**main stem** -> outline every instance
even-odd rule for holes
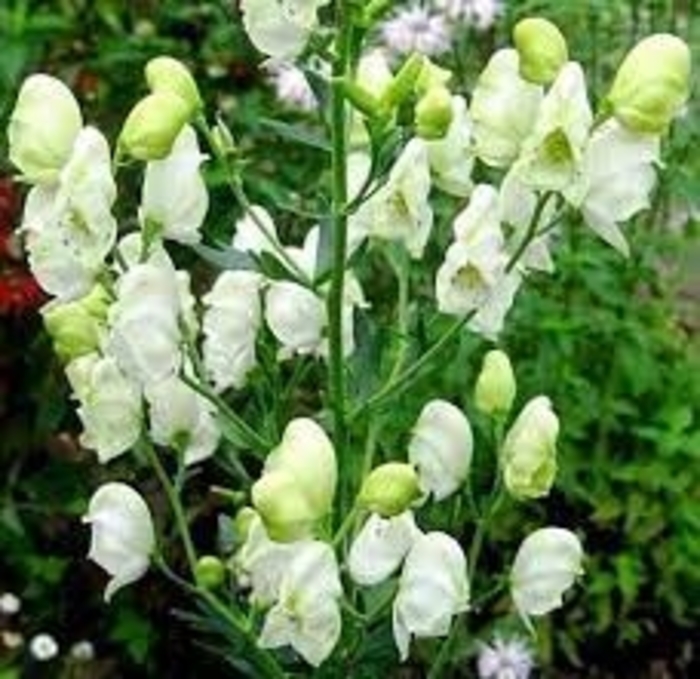
[[[347,251],[347,216],[345,208],[347,203],[346,134],[346,105],[341,85],[351,69],[351,26],[348,14],[347,0],[337,0],[335,6],[335,25],[337,30],[336,57],[333,66],[333,76],[331,92],[332,199],[331,221],[332,225],[333,261],[331,284],[327,301],[329,353],[329,392],[334,424],[334,438],[340,469],[346,469],[345,454],[347,443],[347,429],[345,407],[345,377],[343,343],[343,303],[345,270]],[[348,487],[340,487],[340,508],[348,507]],[[343,520],[342,513],[338,520]]]

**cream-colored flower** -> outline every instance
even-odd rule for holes
[[[235,224],[235,234],[232,241],[232,247],[242,252],[249,252],[259,256],[263,251],[274,255],[281,246],[274,221],[266,209],[258,205],[253,205]]]
[[[112,576],[104,593],[104,597],[107,602],[119,589],[141,578],[148,569],[151,555],[155,548],[155,538],[153,525],[149,508],[139,493],[129,486],[122,483],[113,482],[102,485],[91,498],[87,512],[82,521],[91,525],[91,542],[88,557],[102,567]]]

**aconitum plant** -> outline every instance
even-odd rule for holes
[[[516,371],[503,347],[489,350],[469,391],[469,408],[491,431],[474,428],[463,408],[436,393],[411,414],[414,424],[390,447],[382,443],[388,408],[433,366],[451,362],[452,339],[471,332],[497,343],[511,308],[532,273],[553,271],[561,230],[582,223],[624,255],[629,251],[623,223],[650,204],[664,135],[688,98],[690,58],[686,44],[669,34],[644,38],[625,58],[597,111],[590,106],[584,68],[569,56],[564,35],[544,18],[527,19],[515,27],[513,45],[494,52],[469,93],[453,91],[451,73],[415,50],[398,64],[364,45],[391,13],[391,2],[242,0],[242,22],[252,42],[269,59],[268,70],[313,64],[327,160],[316,221],[295,244],[277,228],[282,207],[248,200],[246,166],[234,130],[204,106],[197,84],[184,64],[162,55],[144,67],[149,93],[133,105],[114,144],[86,121],[70,89],[48,74],[31,75],[22,85],[9,125],[10,159],[28,186],[21,232],[33,273],[51,299],[41,312],[64,365],[83,430],[81,441],[107,467],[116,458],[151,467],[162,485],[188,565],[174,566],[172,546],[136,486],[115,479],[97,489],[84,519],[92,535],[89,556],[109,574],[106,601],[154,567],[183,587],[234,644],[227,659],[251,676],[282,677],[319,668],[329,676],[377,676],[407,662],[428,677],[444,676],[471,654],[481,676],[527,676],[533,664],[526,644],[497,637],[492,646],[473,640],[468,654],[455,643],[494,596],[509,601],[524,634],[536,632],[537,619],[556,609],[583,571],[583,548],[574,527],[544,526],[521,538],[499,573],[479,560],[504,501],[533,502],[548,495],[556,479],[559,414],[547,395],[527,394],[518,405]],[[187,487],[192,470],[225,448],[235,479],[216,491],[229,497],[228,542],[219,554],[202,553],[190,531]],[[227,265],[197,297],[189,273],[174,264],[172,243]],[[368,350],[369,336],[359,328],[374,316],[394,326],[367,388],[354,360]],[[230,247],[218,253],[200,245],[211,211],[240,211]],[[416,356],[411,350],[412,316],[421,306],[447,328]],[[117,219],[118,184],[136,171],[141,179],[140,206],[128,219]],[[217,165],[231,189],[229,201],[213,207],[202,169]],[[380,301],[371,276],[380,267],[396,279],[394,309],[387,314],[386,288]],[[471,479],[473,456],[492,463],[488,493]],[[442,246],[446,228],[450,239],[434,271],[425,250]],[[445,225],[434,210],[436,198],[454,208]],[[414,289],[418,274],[433,282],[430,294]]]

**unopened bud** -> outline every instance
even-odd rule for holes
[[[160,56],[150,60],[145,67],[145,75],[148,85],[153,93],[168,92],[176,95],[190,106],[191,113],[197,112],[203,106],[197,85],[189,69],[181,62],[169,56]]]
[[[672,120],[684,106],[688,98],[691,66],[690,50],[685,42],[676,36],[668,34],[655,34],[640,41],[626,56],[618,71],[605,103],[620,123],[634,132],[656,134],[664,132]]]
[[[400,106],[407,98],[413,94],[415,86],[423,68],[425,57],[415,51],[404,63],[383,94],[382,101],[391,108]]]
[[[488,415],[503,415],[508,413],[516,394],[516,382],[511,363],[508,357],[502,350],[492,350],[487,353],[484,358],[481,371],[477,379],[475,390],[475,404],[478,409]]]
[[[418,102],[415,109],[415,126],[417,135],[425,139],[432,140],[439,139],[445,136],[451,124],[453,115],[452,106],[452,97],[448,89],[443,86],[438,86],[430,89]]]
[[[358,497],[358,505],[387,519],[399,515],[411,506],[421,495],[418,476],[414,467],[407,463],[389,462],[374,469],[365,479]]]
[[[168,155],[175,140],[184,126],[190,120],[192,111],[190,105],[177,95],[170,92],[163,91],[151,94],[140,100],[130,112],[123,126],[119,139],[119,145],[124,152],[139,160],[149,161],[162,159]]]
[[[198,559],[195,568],[195,580],[197,585],[205,589],[214,589],[220,586],[224,582],[226,570],[224,564],[218,557],[211,555],[204,555]]]
[[[536,84],[547,84],[554,81],[561,68],[568,60],[568,50],[566,40],[556,25],[544,18],[526,18],[517,23],[513,32],[513,40],[519,55],[520,61],[519,68],[520,74],[524,79]]]

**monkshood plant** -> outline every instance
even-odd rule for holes
[[[509,498],[525,503],[547,496],[556,478],[559,418],[547,396],[532,394],[515,415],[516,387],[514,368],[502,348],[487,352],[470,401],[489,430],[476,438],[466,412],[450,401],[436,397],[423,404],[397,448],[380,445],[386,410],[432,366],[449,361],[454,338],[468,331],[496,342],[516,295],[532,272],[550,271],[563,225],[583,223],[623,254],[629,250],[621,225],[650,203],[664,135],[688,98],[690,52],[679,38],[661,33],[644,39],[626,56],[597,112],[590,107],[583,66],[569,58],[566,41],[556,26],[541,18],[525,19],[514,28],[513,45],[495,52],[477,79],[469,100],[450,89],[451,74],[416,51],[398,64],[365,47],[392,4],[388,1],[242,0],[242,22],[253,44],[275,64],[296,63],[313,71],[330,160],[316,225],[306,231],[301,246],[284,242],[269,206],[252,204],[247,195],[245,160],[230,128],[207,111],[188,68],[168,56],[154,58],[144,68],[149,92],[130,111],[113,146],[84,117],[70,90],[48,74],[31,75],[22,85],[9,125],[10,159],[29,187],[21,230],[34,276],[53,299],[43,308],[45,324],[64,363],[84,431],[81,440],[104,466],[132,451],[134,465],[146,463],[161,482],[189,568],[173,566],[167,530],[156,530],[147,501],[131,484],[113,480],[96,489],[84,518],[92,533],[89,557],[110,574],[105,601],[155,566],[190,593],[235,647],[226,659],[251,676],[280,677],[317,671],[328,676],[375,676],[409,661],[421,676],[442,677],[466,656],[454,642],[493,598],[509,592],[517,619],[534,634],[536,619],[557,608],[582,571],[583,551],[578,535],[563,526],[544,526],[525,536],[502,573],[479,572],[483,545],[499,509]],[[231,501],[221,553],[202,553],[192,536],[186,491],[193,470],[226,446],[235,480],[216,490]],[[387,299],[375,299],[370,273],[380,266],[396,278],[396,302],[383,319],[399,328],[375,369],[372,393],[361,387],[354,359],[369,341],[361,326]],[[202,244],[210,197],[202,170],[217,164],[231,190],[231,204],[241,210],[231,246],[218,252]],[[523,646],[499,639],[483,647],[477,670],[482,677],[526,676],[532,664]],[[430,265],[425,248],[441,245],[433,199],[452,204],[451,237],[437,270],[424,272],[435,283],[430,298],[414,289],[412,273]],[[410,316],[418,304],[453,320],[420,356],[409,355]],[[227,266],[198,298],[188,272],[173,263],[182,246]],[[136,171],[142,179],[138,213],[117,222],[115,208],[121,176]],[[491,463],[490,491],[480,494],[471,474],[473,452]],[[264,409],[282,396],[290,402],[278,430]],[[396,650],[374,640],[390,628]]]

